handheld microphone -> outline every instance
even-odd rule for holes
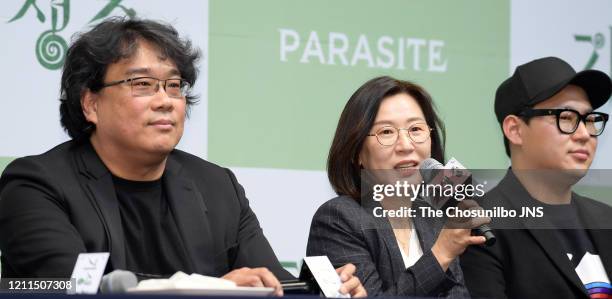
[[[432,183],[439,173],[448,170],[445,166],[438,161],[432,158],[428,158],[421,162],[420,173],[425,183]],[[496,242],[496,238],[491,227],[487,224],[483,224],[472,230],[473,234],[486,237],[485,246],[491,246]],[[468,181],[473,183],[473,179],[471,174],[457,162],[455,166],[449,169],[453,172],[453,178],[463,178],[461,183]],[[440,183],[447,184],[452,184],[459,183],[444,175],[441,179]],[[443,207],[447,207],[454,202],[450,199]]]
[[[137,278],[135,274],[129,271],[123,270],[115,270],[103,276],[100,286],[100,293],[104,294],[108,294],[125,293],[127,289],[132,288],[137,286],[138,282]]]

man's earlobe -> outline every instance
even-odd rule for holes
[[[522,141],[523,137],[522,134],[523,132],[522,127],[523,121],[518,116],[514,115],[508,115],[503,121],[502,126],[504,135],[508,139],[510,144],[518,145],[522,145]]]
[[[84,116],[87,121],[97,125],[97,94],[93,93],[90,89],[86,89],[82,94],[81,99],[81,105]]]

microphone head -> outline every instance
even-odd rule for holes
[[[422,161],[419,168],[421,175],[423,179],[426,183],[430,182],[434,178],[436,173],[438,172],[434,170],[444,169],[444,165],[435,159],[433,158],[429,158]]]
[[[132,288],[137,286],[138,282],[137,278],[135,274],[129,271],[123,270],[115,270],[103,276],[102,281],[100,285],[100,293],[106,294],[119,293],[126,293],[127,289]]]

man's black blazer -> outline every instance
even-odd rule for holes
[[[115,269],[125,269],[125,243],[119,209],[111,174],[97,155],[89,141],[68,141],[41,155],[21,158],[14,161],[6,168],[0,179],[0,248],[2,256],[2,277],[70,277],[78,254],[86,252],[110,252],[108,271]],[[266,267],[280,279],[293,279],[291,275],[282,268],[261,229],[242,188],[231,171],[179,150],[174,150],[168,157],[162,182],[187,253],[188,265],[184,272],[215,276],[221,276],[234,269],[242,267]]]
[[[498,240],[492,247],[470,246],[461,257],[461,263],[467,287],[473,297],[484,298],[589,298],[583,285],[566,255],[561,248],[561,244],[554,231],[502,218],[496,218],[490,223]],[[578,214],[585,228],[601,228],[586,230],[598,253],[609,278],[612,278],[612,229],[612,208],[594,200],[573,194],[573,200],[578,210]],[[530,206],[528,199],[534,200],[510,170],[497,186],[487,193],[480,202],[481,206],[487,210],[497,206],[520,211],[522,206]],[[524,221],[539,221],[535,217]]]

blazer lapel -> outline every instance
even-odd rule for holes
[[[207,216],[208,211],[201,192],[190,178],[184,176],[181,171],[182,167],[179,162],[175,160],[171,154],[168,158],[166,165],[166,172],[163,179],[164,187],[166,191],[167,197],[184,244],[188,259],[190,271],[205,274],[209,273],[215,274],[215,265],[211,264],[211,259],[213,259],[214,251],[211,228]]]
[[[387,218],[379,218],[373,217],[375,222],[375,226],[382,238],[385,244],[392,262],[392,276],[394,280],[398,278],[401,273],[406,271],[406,269],[397,240],[394,233],[392,226]],[[412,220],[417,232],[417,237],[424,253],[432,247],[436,237],[434,230],[426,220],[419,217],[414,217]],[[420,205],[416,202],[414,202],[413,207],[417,207]]]
[[[444,227],[444,225],[446,218],[438,219],[440,218],[425,218],[417,216],[413,218],[413,220],[422,249],[422,252],[425,253],[431,250],[439,234]],[[457,281],[461,278],[462,274],[458,274],[455,272],[461,269],[455,266],[451,265],[446,271]],[[431,206],[420,201],[416,201],[413,203],[413,207],[417,208],[426,206],[431,207]]]
[[[111,262],[114,269],[125,269],[126,265],[124,236],[118,203],[113,182],[110,173],[99,158],[90,143],[88,142],[82,146],[80,153],[81,160],[77,162],[80,172],[85,178],[84,182],[89,193],[93,206],[97,207],[103,223],[106,229],[106,233],[109,244]]]
[[[374,229],[380,237],[385,245],[387,253],[391,260],[391,266],[392,270],[391,277],[396,281],[400,274],[406,270],[404,262],[392,227],[388,219],[383,217],[373,217],[371,208],[382,206],[377,202],[373,207],[366,207],[369,218],[373,221],[373,225],[366,225],[369,227],[365,227],[362,223],[362,229]]]
[[[559,250],[560,244],[553,231],[549,229],[528,229],[539,244],[553,262],[553,263],[566,278],[571,281],[573,285],[587,295],[586,290],[580,279],[569,261],[568,257],[564,253]]]
[[[587,293],[585,288],[572,266],[568,258],[560,249],[560,242],[557,238],[550,224],[539,218],[527,218],[523,223],[527,230],[533,237],[559,271],[564,276],[576,287],[586,295]],[[530,201],[535,201],[514,175],[510,169],[505,177],[500,183],[501,190],[510,206],[512,206],[515,210],[520,211],[522,206],[530,206],[534,205]]]
[[[430,250],[433,246],[437,237],[436,233],[443,227],[434,221],[429,221],[428,219],[420,217],[413,217],[413,222],[417,231],[417,235],[418,235],[423,252]],[[413,208],[420,209],[418,208],[426,205],[416,201],[413,204]]]

